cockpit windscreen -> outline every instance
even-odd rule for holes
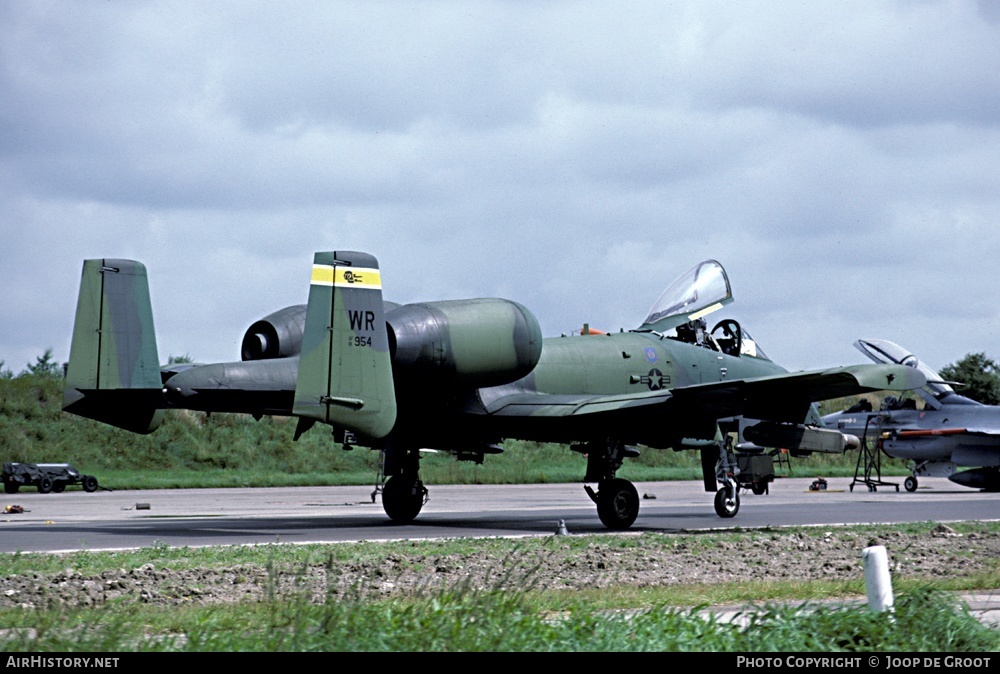
[[[676,279],[660,296],[650,310],[641,329],[664,331],[687,321],[701,317],[732,301],[732,293],[727,275],[721,264],[714,260],[707,260],[697,264],[687,272]]]

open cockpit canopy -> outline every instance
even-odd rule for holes
[[[855,347],[876,363],[899,364],[915,368],[926,377],[927,385],[915,391],[926,401],[933,404],[935,400],[939,400],[947,396],[952,396],[955,392],[951,385],[942,380],[938,372],[921,361],[913,354],[899,345],[887,340],[877,339],[859,339],[854,343]]]
[[[668,286],[653,305],[639,331],[653,331],[662,333],[685,323],[702,317],[733,301],[730,283],[727,275],[721,264],[714,260],[707,260],[697,264]]]
[[[698,263],[679,277],[664,290],[648,313],[644,323],[635,331],[656,333],[736,356],[746,355],[761,358],[768,358],[745,329],[733,319],[721,320],[709,333],[704,317],[733,301],[731,286],[725,270],[719,262],[710,259]]]

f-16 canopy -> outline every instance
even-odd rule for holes
[[[914,355],[906,349],[891,341],[879,339],[860,339],[855,342],[855,347],[876,363],[899,364],[914,368],[921,372],[927,378],[927,385],[915,391],[927,402],[933,406],[937,406],[937,400],[955,393],[953,388],[947,383],[942,380],[939,373],[921,361]]]

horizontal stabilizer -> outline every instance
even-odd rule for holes
[[[163,398],[160,389],[105,389],[103,390],[76,390],[81,396],[74,402],[63,406],[64,411],[95,420],[126,430],[141,434],[147,434],[157,429],[162,421],[164,410],[160,408]]]

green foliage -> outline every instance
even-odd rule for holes
[[[47,349],[43,355],[36,357],[36,363],[27,365],[27,372],[33,375],[51,377],[62,377],[62,367],[52,359],[52,349]]]
[[[964,385],[957,388],[958,392],[969,398],[988,405],[1000,405],[1000,366],[993,360],[986,357],[985,353],[980,352],[968,354],[954,364],[949,365],[941,369],[939,373],[944,380],[957,382]]]
[[[9,652],[413,652],[768,652],[834,653],[838,652],[981,653],[1000,649],[1000,633],[983,626],[964,608],[935,590],[918,590],[898,597],[894,613],[875,613],[852,606],[807,605],[803,606],[766,605],[744,612],[746,624],[724,621],[696,610],[660,607],[624,612],[599,611],[583,602],[569,602],[557,612],[536,610],[522,591],[446,590],[412,600],[373,601],[362,598],[311,603],[305,600],[272,600],[257,604],[165,610],[137,607],[129,610],[100,609],[42,611],[32,615],[32,629],[8,628],[0,639],[0,648]]]

